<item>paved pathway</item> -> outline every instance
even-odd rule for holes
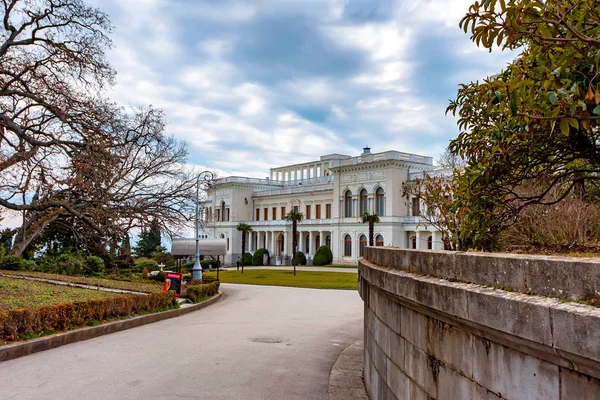
[[[356,291],[324,290],[223,284],[224,299],[208,308],[180,317],[31,355],[23,358],[0,363],[0,399],[91,399],[278,399],[327,399],[329,372],[344,347],[362,338],[362,303]],[[252,339],[277,339],[282,343],[261,343]]]
[[[326,272],[332,272],[353,273],[357,274],[359,269],[355,268],[342,268],[320,267],[316,267],[296,266],[297,271],[303,271]],[[244,267],[244,270],[260,269],[283,270],[289,271],[293,271],[293,266],[253,266],[251,267]],[[229,271],[238,269],[235,267],[231,267],[226,269],[221,269],[221,272],[229,270]]]

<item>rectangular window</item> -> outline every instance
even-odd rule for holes
[[[228,207],[226,210],[226,221],[230,221],[230,210]]]
[[[273,207],[272,210],[272,220],[276,220],[277,219],[276,216],[276,207]]]
[[[284,206],[282,207],[281,208],[281,219],[284,220],[286,215],[286,207]]]
[[[306,214],[305,218],[307,219],[311,219],[311,205],[306,205]]]
[[[260,210],[258,207],[256,210],[256,219],[254,220],[259,221],[260,221]]]
[[[317,219],[321,219],[321,205],[319,204],[318,203],[315,207],[315,218]]]
[[[268,208],[264,208],[264,220],[267,221],[268,219]]]
[[[293,208],[294,212],[298,212],[299,211],[299,207],[297,206],[293,206]]]
[[[329,219],[331,218],[331,204],[326,204],[326,210],[325,215],[326,213],[326,218]]]
[[[417,197],[416,197],[412,199],[412,216],[420,216],[420,199]]]
[[[217,211],[217,219],[218,223],[220,221],[221,211],[219,208]]]

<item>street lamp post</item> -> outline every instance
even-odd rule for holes
[[[200,186],[201,180],[208,185],[214,178],[213,172],[208,171],[204,171],[199,174],[197,178],[196,207],[195,230],[195,262],[193,267],[191,271],[193,280],[202,280],[202,268],[200,263],[199,240],[199,196]]]

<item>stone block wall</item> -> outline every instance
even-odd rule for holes
[[[389,249],[369,248],[366,259],[359,262],[359,290],[364,301],[365,343],[364,377],[367,390],[372,400],[387,399],[453,399],[542,399],[547,400],[600,399],[600,309],[582,304],[564,302],[558,299],[503,290],[472,283],[451,281],[432,270],[429,276],[406,264],[395,265]],[[416,259],[419,254],[430,257],[424,250],[409,255],[397,254],[396,260]],[[385,266],[374,264],[379,250],[386,251],[387,262]],[[479,269],[495,268],[496,262],[479,264]],[[444,263],[444,252],[436,252],[436,262]],[[546,279],[551,282],[553,278],[546,272]],[[531,283],[533,278],[521,273]],[[447,252],[448,257],[454,257],[455,253]],[[395,249],[399,253],[412,251]],[[580,283],[589,287],[591,283]]]

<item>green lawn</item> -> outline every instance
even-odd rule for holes
[[[323,268],[337,268],[354,269],[358,269],[358,266],[356,265],[327,265],[321,266],[309,265],[307,265],[302,267],[306,267]]]
[[[132,277],[128,278],[112,279],[95,277],[73,276],[38,272],[22,271],[12,271],[0,270],[0,273],[7,275],[12,275],[34,277],[46,279],[57,280],[66,282],[98,286],[115,289],[127,290],[148,293],[156,292],[162,290],[162,283],[157,281],[145,280],[140,277],[136,279]]]
[[[21,308],[35,308],[44,305],[52,305],[60,303],[103,298],[123,295],[102,291],[85,289],[68,287],[14,278],[0,277],[0,311]]]
[[[220,281],[224,283],[252,284],[259,285],[282,286],[328,289],[346,289],[357,290],[357,275],[349,273],[337,272],[328,272],[298,271],[296,276],[293,275],[293,271],[274,270],[266,269],[258,269],[256,270],[245,270],[244,274],[237,270],[220,272]],[[216,271],[203,274],[209,277],[216,277]]]

